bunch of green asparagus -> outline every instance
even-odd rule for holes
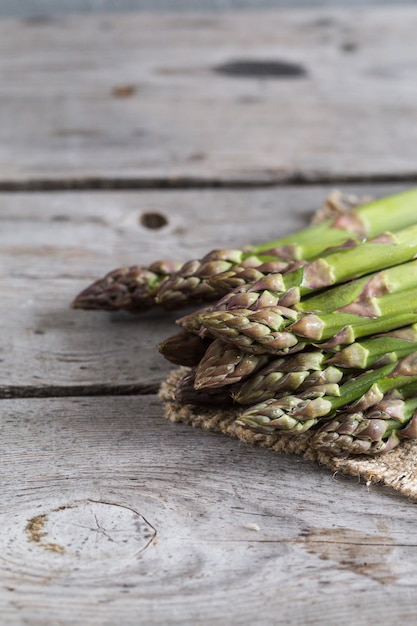
[[[417,188],[406,192],[357,206],[339,215],[275,241],[241,250],[213,250],[202,259],[181,263],[161,261],[145,267],[136,266],[111,272],[79,294],[72,304],[76,308],[143,312],[157,305],[169,310],[191,305],[204,306],[176,320],[182,330],[161,343],[158,350],[173,364],[187,366],[189,370],[177,387],[176,398],[180,403],[241,407],[236,421],[240,426],[266,434],[285,432],[294,436],[311,430],[311,446],[335,454],[378,454],[392,450],[403,440],[417,437]]]

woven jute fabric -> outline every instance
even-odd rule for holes
[[[203,406],[180,404],[175,400],[175,387],[189,369],[181,367],[171,372],[166,381],[162,383],[159,394],[164,404],[166,418],[173,422],[180,422],[214,432],[219,432],[242,441],[250,445],[256,445],[267,448],[275,452],[283,452],[298,455],[328,467],[332,471],[359,477],[368,483],[382,483],[412,498],[417,499],[417,441],[404,442],[394,450],[384,455],[372,457],[335,457],[313,449],[310,444],[311,435],[308,431],[301,435],[278,434],[270,435],[259,434],[239,426],[234,422],[240,411],[236,408],[222,409]]]
[[[166,417],[173,422],[181,422],[215,432],[220,432],[243,441],[248,444],[262,446],[276,452],[284,452],[298,455],[326,466],[334,472],[338,472],[358,477],[369,483],[382,483],[412,498],[417,499],[417,441],[404,441],[395,449],[387,454],[373,457],[355,456],[336,457],[315,449],[309,444],[313,434],[308,432],[296,436],[283,433],[271,435],[258,434],[239,426],[235,422],[240,410],[235,408],[229,409],[222,409],[203,406],[182,405],[175,401],[175,387],[188,370],[187,368],[180,368],[173,371],[161,386],[160,396],[164,403]],[[358,198],[344,194],[339,190],[334,190],[326,199],[323,206],[313,217],[312,223],[319,223],[325,219],[347,212],[354,206],[371,200],[371,198]]]

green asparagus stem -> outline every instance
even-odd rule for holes
[[[208,313],[212,311],[212,306],[205,306],[183,316],[177,319],[176,323],[182,330],[193,333],[199,336],[204,337],[209,334],[207,329],[204,327],[202,325],[199,318],[200,315]]]
[[[267,306],[253,311],[247,308],[222,311],[212,310],[199,316],[200,323],[212,334],[238,346],[243,350],[259,354],[267,352],[281,354],[298,347],[293,334],[307,338],[311,342],[325,341],[336,334],[333,344],[350,343],[356,338],[387,331],[412,323],[417,319],[413,313],[406,314],[407,308],[412,308],[411,303],[406,305],[406,298],[414,293],[412,289],[417,283],[417,261],[410,261],[329,289],[317,295],[307,297],[292,308],[277,306]],[[401,318],[392,318],[392,324],[385,318],[380,320],[381,328],[377,328],[377,317],[386,315],[391,316],[397,312]],[[349,338],[349,328],[343,328],[348,324],[353,325],[357,331],[353,338]],[[371,327],[370,332],[360,331],[360,324]],[[298,318],[290,325],[291,315],[289,311]],[[307,311],[317,311],[310,315]],[[331,349],[331,342],[327,347]]]
[[[338,383],[343,379],[344,371],[337,367],[325,365],[325,354],[320,351],[307,352],[303,351],[291,357],[281,357],[272,361],[258,372],[239,385],[233,392],[234,402],[245,405],[253,405],[286,393],[297,390],[301,392],[312,387]],[[310,364],[305,357],[310,357]],[[301,357],[304,362],[300,363]]]
[[[255,267],[266,262],[274,262],[274,268],[278,271],[282,271],[288,267],[287,261],[279,260],[271,255],[258,255],[251,253],[246,253],[242,250],[213,250],[200,260],[193,260],[186,263],[176,272],[160,284],[158,291],[155,297],[155,302],[167,310],[172,310],[187,306],[213,301],[219,298],[223,293],[210,285],[210,279],[217,274],[223,273],[231,267],[237,266],[242,270],[247,267]]]
[[[332,364],[338,367],[364,369],[381,366],[396,361],[412,352],[417,351],[417,324],[413,324],[393,331],[355,342],[343,348],[339,351],[327,356],[326,364]]]
[[[336,352],[327,352],[318,348],[305,351],[279,358],[267,353],[263,355],[269,363],[248,380],[236,394],[235,401],[245,404],[250,404],[273,397],[276,392],[284,390],[287,379],[294,385],[297,378],[301,381],[299,376],[290,376],[284,377],[284,373],[307,371],[304,377],[303,384],[312,384],[313,380],[325,382],[330,382],[329,375],[336,376],[336,371],[330,367],[335,365],[338,371],[342,368],[349,370],[355,369],[360,370],[392,363],[417,350],[417,324],[352,343]],[[245,358],[245,353],[236,345],[236,351],[223,350],[218,357],[221,362],[221,369],[216,369],[216,357],[206,366],[204,360],[200,363],[199,369],[204,370],[204,384],[210,387],[212,375],[216,386],[220,386],[223,375],[223,384],[230,384],[227,372],[231,371],[231,379],[235,385],[234,372],[237,363]],[[262,358],[262,354],[251,356],[257,359]],[[219,345],[223,346],[222,341]]]
[[[242,250],[222,251],[214,251],[199,261],[191,261],[165,281],[161,286],[156,297],[157,302],[163,307],[172,309],[192,303],[199,303],[219,297],[219,292],[208,284],[215,275],[228,270],[236,265],[241,265],[253,257],[253,261],[248,264],[253,267],[267,261],[290,261],[315,258],[328,247],[341,245],[349,239],[361,240],[365,238],[372,238],[387,230],[396,230],[406,228],[415,223],[417,204],[417,188],[358,207],[346,214],[326,221],[316,226],[312,226],[272,242]],[[326,283],[326,268],[315,265],[313,276],[305,278],[308,284],[322,280]]]
[[[302,297],[305,302],[300,304],[298,308],[302,310],[332,310],[367,295],[376,295],[395,290],[398,282],[404,283],[404,272],[392,270],[389,278],[382,270],[413,260],[417,253],[417,224],[394,234],[386,233],[375,239],[367,241],[352,248],[346,248],[330,253],[311,262],[302,264],[284,273],[267,274],[254,283],[241,287],[221,299],[213,310],[241,308],[256,310],[264,307],[279,305],[295,307]],[[355,285],[348,283],[339,289],[332,299],[327,292],[307,298],[308,295],[348,280],[356,279],[361,276],[365,277],[361,280],[356,280]],[[417,283],[417,261],[408,269],[412,275],[406,278],[410,287]]]
[[[287,326],[286,332],[297,336],[320,345],[325,349],[329,349],[339,345],[353,343],[356,339],[397,329],[417,322],[417,288],[414,288],[378,297],[372,297],[347,306],[339,310],[330,313],[302,315],[297,321]]]
[[[415,397],[404,400],[390,397],[388,393],[382,401],[369,410],[352,413],[341,413],[332,420],[324,424],[313,437],[311,443],[314,448],[328,452],[334,455],[351,454],[359,454],[374,455],[386,453],[395,448],[401,441],[401,437],[405,438],[416,437],[417,398]]]
[[[214,336],[227,342],[237,346],[242,350],[254,354],[263,354],[267,353],[283,355],[294,349],[301,350],[303,346],[296,335],[285,330],[287,325],[299,317],[298,313],[292,309],[280,306],[273,306],[253,311],[246,309],[234,309],[230,311],[214,311],[199,315],[200,323]]]
[[[412,353],[399,361],[374,370],[369,370],[339,386],[335,385],[332,390],[332,396],[328,392],[327,386],[322,393],[319,389],[307,391],[298,395],[290,395],[275,399],[271,399],[256,405],[243,413],[237,420],[238,424],[266,434],[279,430],[288,431],[295,433],[305,432],[317,423],[320,419],[333,417],[337,410],[352,411],[362,411],[382,400],[384,394],[391,390],[413,383],[417,383],[417,353]]]
[[[301,260],[288,263],[287,267],[281,270],[277,268],[278,263],[268,262],[264,263],[255,267],[241,269],[238,265],[225,272],[215,275],[209,279],[209,284],[213,287],[220,293],[226,293],[222,300],[222,304],[227,303],[228,299],[227,294],[232,291],[241,292],[246,291],[245,287],[260,280],[269,274],[279,273],[288,273],[294,271],[297,267],[301,267],[307,263],[307,260]],[[363,241],[358,239],[349,239],[338,246],[332,246],[321,251],[318,256],[324,257],[346,249],[354,247]]]
[[[243,353],[235,347],[224,343],[220,340],[215,340],[208,347],[197,368],[195,379],[195,389],[210,389],[222,387],[228,385],[233,385],[247,378],[253,374],[258,370],[269,360],[269,356],[259,356]]]
[[[157,296],[164,308],[173,308],[217,299],[229,290],[229,286],[220,291],[207,283],[215,276],[234,267],[238,270],[258,266],[263,263],[271,261],[276,264],[267,271],[282,271],[289,259],[313,258],[330,246],[343,245],[348,240],[359,241],[365,237],[372,237],[386,230],[400,229],[413,224],[417,201],[417,189],[372,202],[355,208],[344,215],[329,219],[317,226],[313,226],[283,238],[258,246],[248,247],[242,250],[214,250],[199,261],[191,261],[185,264],[170,262],[156,262],[147,267],[134,267],[114,270],[88,287],[75,298],[72,304],[74,308],[112,311],[122,309],[134,313],[146,311],[156,304]],[[168,278],[173,274],[172,281]]]
[[[108,273],[102,278],[96,281],[80,293],[74,300],[71,306],[78,309],[112,311],[123,310],[133,313],[145,312],[155,306],[154,293],[162,281],[180,268],[182,264],[168,261],[158,261],[146,267],[134,266],[114,270]]]
[[[195,379],[195,368],[186,374],[177,386],[175,393],[175,399],[182,404],[205,405],[220,406],[222,407],[234,404],[228,388],[201,390],[196,389],[194,385]]]
[[[166,360],[176,365],[180,365],[190,367],[196,366],[203,357],[212,340],[211,338],[202,338],[192,333],[186,331],[182,331],[166,339],[158,345],[158,350]]]
[[[396,362],[401,358],[417,350],[417,324],[356,342],[335,353],[328,353],[318,348],[313,348],[275,359],[272,355],[263,355],[268,361],[266,365],[252,373],[248,378],[234,389],[233,394],[236,403],[248,405],[263,401],[282,393],[297,389],[301,391],[310,386],[331,383],[339,383],[343,378],[344,382],[357,371],[378,367]],[[231,363],[227,362],[226,349],[221,353],[221,369],[216,370],[216,358],[212,359],[210,366],[213,370],[205,369],[205,383],[209,388],[211,384],[211,375],[213,371],[216,386],[222,386],[221,372],[229,367],[233,371],[234,364],[239,358],[244,359],[244,354],[238,350],[229,352],[233,358]],[[224,384],[229,384],[227,376],[224,374]],[[250,355],[259,360],[262,355]],[[231,382],[236,383],[232,375]]]
[[[341,284],[306,296],[298,303],[294,297],[294,290],[290,290],[285,295],[259,289],[257,284],[245,286],[245,292],[230,293],[216,304],[202,313],[219,310],[232,310],[236,308],[246,308],[252,310],[278,305],[289,306],[300,312],[318,311],[323,312],[330,312],[359,301],[372,297],[378,297],[390,293],[394,293],[414,287],[417,283],[417,261],[409,261],[409,262],[390,267]]]
[[[281,269],[282,262],[272,261],[268,261],[260,264],[254,267],[250,267],[242,269],[241,266],[235,266],[227,271],[215,275],[208,280],[209,284],[220,294],[225,294],[222,300],[222,304],[228,302],[228,294],[233,291],[240,292],[246,291],[245,286],[250,285],[262,279],[268,274],[285,273],[289,271],[293,271],[295,267],[303,265],[306,261],[297,261],[285,264]],[[353,243],[357,245],[357,240]]]

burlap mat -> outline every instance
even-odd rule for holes
[[[417,441],[407,441],[385,455],[374,457],[336,457],[314,450],[309,443],[311,436],[308,432],[298,436],[282,434],[268,435],[259,434],[238,426],[234,422],[240,409],[222,409],[190,405],[182,405],[175,401],[174,394],[176,385],[189,369],[182,367],[172,372],[161,386],[159,395],[164,403],[166,418],[173,422],[180,422],[215,432],[219,432],[238,439],[248,444],[261,446],[276,452],[284,452],[298,455],[326,466],[334,472],[339,472],[364,479],[368,483],[382,483],[410,497],[417,499]]]
[[[238,426],[234,422],[239,412],[238,408],[221,410],[203,406],[182,405],[175,401],[174,393],[177,384],[189,369],[179,368],[171,373],[165,382],[161,385],[160,396],[164,403],[166,417],[173,422],[181,422],[215,432],[220,432],[240,440],[248,444],[257,445],[279,452],[293,453],[326,466],[334,472],[339,472],[361,478],[370,483],[382,483],[410,497],[417,499],[417,441],[405,441],[392,451],[384,455],[373,457],[334,457],[321,451],[314,450],[309,443],[313,433],[306,433],[297,436],[285,434],[267,435],[259,434]],[[372,198],[358,198],[344,194],[339,190],[333,190],[326,199],[324,205],[313,217],[312,223],[318,223],[328,218],[345,212],[360,202],[368,202]]]

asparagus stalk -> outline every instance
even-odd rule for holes
[[[348,240],[360,241],[363,237],[372,237],[384,231],[403,228],[413,223],[417,201],[417,189],[398,194],[356,207],[347,214],[328,219],[319,225],[308,228],[283,238],[258,246],[248,247],[241,250],[214,250],[199,261],[191,261],[185,264],[170,262],[157,262],[147,267],[136,266],[114,270],[88,287],[75,298],[72,304],[74,308],[112,311],[122,309],[135,313],[146,311],[156,304],[157,295],[161,288],[160,303],[166,308],[176,308],[180,306],[214,300],[229,290],[228,286],[214,288],[207,283],[215,276],[233,268],[237,271],[270,261],[277,262],[281,259],[284,265],[267,271],[280,271],[289,259],[313,258],[330,246],[343,245]],[[174,273],[172,281],[167,280]]]
[[[396,361],[412,352],[417,351],[417,324],[413,324],[390,332],[368,338],[361,341],[357,341],[341,349],[333,354],[327,355],[326,364],[332,364],[339,367],[346,368],[369,369],[367,368],[381,366]]]
[[[220,293],[225,293],[224,302],[228,302],[227,293],[235,290],[238,292],[246,291],[245,286],[247,285],[250,287],[252,283],[259,281],[267,275],[273,273],[287,273],[293,271],[299,267],[301,267],[308,261],[304,260],[298,260],[290,263],[281,270],[277,268],[278,263],[266,262],[254,267],[242,269],[238,266],[234,267],[228,271],[215,275],[209,279],[209,284],[213,287]],[[320,257],[329,255],[345,249],[354,247],[359,244],[363,240],[353,239],[349,239],[339,246],[332,246],[319,252]]]
[[[305,259],[288,263],[279,270],[279,262],[265,262],[253,267],[241,269],[239,266],[234,267],[228,271],[215,275],[209,279],[209,283],[215,290],[221,294],[225,294],[220,302],[227,303],[230,292],[238,293],[247,291],[246,286],[250,287],[254,283],[261,280],[267,275],[280,273],[285,274],[305,265],[308,262]],[[349,248],[353,246],[350,244],[358,245],[359,241],[349,239]],[[326,255],[330,249],[321,251],[321,256]],[[347,247],[348,245],[337,247],[338,250]]]
[[[369,203],[355,208],[351,211],[334,219],[329,219],[318,225],[312,226],[274,241],[258,246],[253,246],[240,251],[213,251],[201,261],[191,261],[165,281],[161,286],[156,296],[156,301],[165,308],[178,308],[186,304],[202,302],[219,297],[219,292],[208,284],[214,276],[246,262],[252,257],[254,261],[248,264],[253,267],[267,261],[281,260],[290,261],[315,258],[328,247],[341,245],[349,239],[360,240],[377,236],[386,230],[398,230],[414,224],[417,206],[417,189],[415,189]],[[260,255],[266,255],[263,259]]]
[[[209,332],[202,325],[199,319],[200,315],[211,312],[213,310],[211,306],[205,306],[185,315],[181,317],[176,320],[176,324],[183,330],[196,334],[200,336],[205,336]]]
[[[339,368],[330,365],[317,370],[301,369],[297,369],[295,365],[292,371],[290,365],[286,367],[285,358],[283,356],[284,365],[279,364],[280,359],[274,361],[269,365],[264,368],[256,375],[241,383],[233,393],[233,400],[239,404],[251,405],[268,400],[282,394],[297,390],[299,392],[320,386],[337,383],[341,381],[344,375],[344,371]]]
[[[270,394],[272,388],[276,392],[284,383],[284,377],[291,385],[290,389],[295,389],[307,379],[313,380],[313,371],[318,370],[315,380],[319,381],[322,374],[321,364],[325,358],[325,354],[318,350],[298,353],[297,358],[292,357],[275,359],[270,354],[256,355],[243,352],[238,348],[215,339],[198,365],[196,379],[199,388],[217,388],[233,384],[237,402],[248,403],[243,401],[244,394],[254,386],[254,394],[258,388]],[[255,399],[249,403],[254,404],[257,400]],[[294,380],[294,386],[289,382]],[[247,384],[242,383],[247,379]],[[273,393],[267,397],[272,397]]]
[[[417,397],[402,400],[390,394],[386,394],[381,402],[366,411],[362,411],[351,413],[341,413],[332,420],[324,424],[313,437],[311,443],[314,448],[328,452],[334,455],[349,454],[359,454],[374,455],[386,453],[395,448],[401,442],[401,438],[415,438],[417,434],[416,426],[417,420]]]
[[[210,389],[233,385],[250,376],[259,369],[269,360],[269,356],[259,356],[243,353],[235,347],[224,343],[220,340],[214,340],[208,347],[197,368],[195,378],[195,389]]]
[[[234,402],[245,405],[253,405],[289,392],[297,390],[301,392],[310,388],[330,384],[339,383],[345,374],[343,370],[334,366],[324,366],[325,354],[321,351],[301,352],[292,357],[282,357],[274,360],[265,367],[242,383],[233,392]],[[311,365],[307,362],[299,366],[299,357],[310,356]]]
[[[356,339],[397,329],[417,322],[417,287],[379,297],[372,297],[342,308],[330,313],[302,315],[299,319],[287,327],[287,333],[296,335],[311,342],[318,344],[327,349],[340,345],[353,343]]]
[[[175,399],[182,404],[204,405],[225,406],[233,404],[232,398],[228,388],[203,390],[196,389],[194,385],[195,379],[195,369],[193,369],[182,378],[175,391]]]
[[[412,260],[417,255],[417,224],[394,234],[387,233],[375,239],[367,241],[352,248],[343,249],[298,266],[294,269],[283,274],[277,273],[265,275],[256,282],[237,289],[235,295],[231,294],[222,299],[215,308],[217,310],[239,308],[256,309],[279,304],[285,306],[295,306],[300,299],[329,287],[363,276],[362,281],[356,280],[354,289],[351,283],[339,290],[335,298],[329,299],[327,294],[317,296],[299,307],[305,309],[333,310],[343,305],[343,300],[350,302],[367,294],[378,295],[385,289],[389,291],[390,283],[395,284],[399,280],[404,281],[403,275],[393,272],[390,280],[380,271]],[[413,279],[409,277],[409,284],[414,285],[417,278],[417,263],[412,267]]]
[[[256,431],[269,434],[278,431],[285,431],[295,433],[305,432],[324,418],[332,418],[337,410],[354,411],[364,410],[380,401],[386,392],[417,382],[417,353],[413,352],[396,363],[387,365],[377,369],[367,371],[339,386],[334,385],[330,396],[327,386],[322,391],[318,388],[295,395],[290,395],[262,402],[248,409],[238,418],[237,423]]]
[[[196,366],[200,362],[213,339],[209,338],[202,338],[192,333],[186,331],[182,331],[166,339],[158,345],[158,350],[166,360],[176,365],[180,365],[190,367]]]
[[[182,264],[169,261],[157,261],[148,266],[133,266],[126,268],[115,269],[93,283],[76,296],[72,303],[72,308],[80,309],[109,311],[124,310],[133,313],[139,313],[147,311],[155,305],[154,298],[155,291],[163,280],[180,268]]]
[[[259,310],[252,310],[247,308],[222,311],[214,310],[199,315],[200,322],[211,334],[239,346],[243,350],[260,354],[267,352],[279,354],[297,346],[297,342],[291,333],[307,338],[310,342],[324,341],[341,330],[347,324],[353,325],[358,332],[353,338],[345,343],[351,343],[356,338],[387,331],[413,323],[416,319],[411,312],[406,320],[396,319],[394,325],[387,324],[388,319],[381,320],[382,328],[378,330],[375,319],[384,314],[384,310],[389,316],[395,312],[406,315],[405,299],[417,282],[417,261],[410,261],[329,289],[315,296],[309,296],[294,307],[289,309],[281,306],[266,306]],[[372,325],[370,332],[359,335],[359,324]],[[338,339],[343,340],[348,331],[344,329],[340,336],[335,337],[334,345],[338,345]],[[291,316],[288,311],[292,311],[294,323],[290,325]],[[321,339],[321,332],[322,327],[325,332]]]
[[[240,404],[254,404],[273,397],[279,393],[297,389],[302,390],[308,386],[338,382],[344,377],[344,381],[355,372],[396,362],[401,358],[417,350],[417,324],[356,342],[335,353],[330,353],[318,348],[312,348],[290,355],[275,358],[271,355],[250,355],[252,359],[266,359],[267,363],[263,360],[261,367],[257,366],[251,374],[237,386],[235,367],[239,362],[239,358],[245,360],[245,353],[238,350],[228,352],[224,347],[218,357],[221,366],[216,368],[217,358],[213,358],[205,364],[204,357],[197,368],[204,377],[204,384],[208,389],[213,382],[216,387],[231,384],[235,385],[233,392],[234,400]],[[226,355],[230,353],[230,360]]]
[[[254,354],[263,354],[267,353],[283,355],[292,350],[301,350],[304,346],[293,332],[287,332],[286,327],[292,321],[298,320],[299,314],[292,309],[280,306],[273,306],[253,311],[246,309],[234,309],[230,311],[213,311],[209,313],[201,314],[199,318],[202,325],[215,337],[237,346],[242,350]]]
[[[155,297],[155,302],[168,310],[174,310],[185,306],[206,303],[217,299],[223,294],[210,285],[210,279],[215,275],[223,272],[237,264],[242,271],[245,267],[255,267],[267,261],[278,261],[271,255],[258,255],[251,253],[246,253],[242,250],[218,250],[210,251],[202,260],[192,260],[183,264],[180,269],[161,283]],[[275,265],[278,272],[284,270],[288,265],[286,261],[281,261]]]
[[[226,306],[213,306],[211,310],[231,309],[238,306],[255,310],[268,306],[272,306],[278,303],[287,306],[293,306],[298,311],[304,312],[317,310],[323,312],[333,311],[357,301],[360,301],[373,296],[377,297],[389,293],[393,293],[414,287],[417,283],[417,261],[413,260],[404,263],[400,263],[346,282],[317,292],[313,292],[306,296],[299,302],[294,302],[295,298],[290,292],[274,301],[273,295],[270,291],[268,304],[267,292],[263,292],[254,285],[247,285],[245,290],[251,293],[250,299],[246,302],[243,296],[233,301],[230,294]],[[259,293],[259,300],[256,302],[256,292]]]

